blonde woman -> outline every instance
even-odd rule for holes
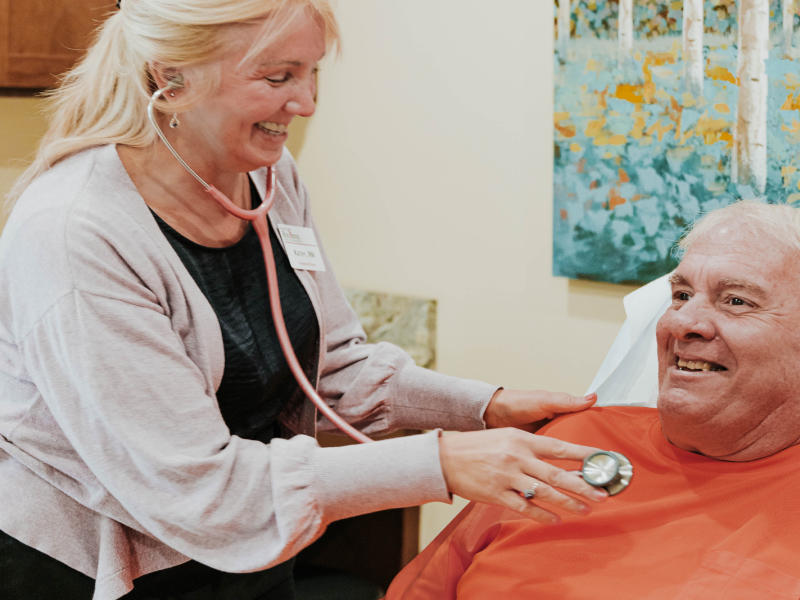
[[[450,493],[505,506],[547,523],[559,520],[539,502],[581,514],[606,495],[540,459],[555,456],[582,459],[590,449],[532,435],[533,421],[588,407],[594,401],[561,394],[513,391],[421,370],[401,350],[388,344],[368,345],[326,261],[327,271],[292,270],[277,237],[272,238],[288,331],[301,364],[328,403],[358,429],[373,436],[399,428],[477,430],[440,438],[437,432],[359,446],[321,450],[313,438],[316,430],[332,429],[300,392],[280,351],[268,305],[263,259],[251,227],[220,209],[157,138],[144,113],[151,94],[176,79],[184,82],[158,102],[158,120],[178,152],[204,178],[242,207],[257,207],[265,191],[265,166],[274,165],[279,186],[269,222],[314,228],[305,188],[284,145],[291,119],[313,114],[317,63],[338,41],[337,26],[327,0],[122,0],[121,9],[104,23],[91,50],[53,95],[53,120],[35,161],[11,195],[15,205],[0,241],[0,507],[0,597],[19,599],[209,598],[292,599],[292,559],[334,520],[378,510],[450,499]],[[536,504],[520,497],[523,490],[535,490]]]

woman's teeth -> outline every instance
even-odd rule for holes
[[[677,363],[678,368],[682,370],[701,371],[722,371],[727,369],[715,363],[696,361],[688,361],[678,358]]]
[[[288,127],[287,125],[270,122],[260,122],[255,125],[263,131],[271,135],[281,135],[287,132]]]

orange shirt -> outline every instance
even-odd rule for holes
[[[579,517],[559,512],[565,521],[560,526],[544,526],[503,508],[471,503],[394,581],[385,600],[473,600],[521,598],[536,600],[714,600],[787,600],[800,598],[800,445],[760,460],[743,463],[722,462],[675,448],[662,435],[656,409],[608,406],[558,418],[541,432],[568,441],[624,453],[633,463],[633,479],[625,491],[594,507],[592,515]],[[575,469],[577,464],[560,461],[559,466]]]

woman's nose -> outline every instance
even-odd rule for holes
[[[316,107],[316,79],[314,76],[311,81],[298,87],[296,93],[286,102],[286,111],[292,114],[303,117],[309,117],[314,114]]]

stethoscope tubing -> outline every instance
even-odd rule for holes
[[[267,168],[267,185],[264,202],[257,209],[247,210],[237,206],[224,194],[203,180],[180,156],[170,143],[156,121],[154,110],[154,104],[162,94],[175,86],[168,86],[156,91],[152,96],[148,105],[148,118],[161,139],[183,167],[199,181],[216,202],[232,215],[252,223],[260,243],[265,263],[271,312],[281,348],[292,373],[303,392],[322,414],[338,428],[357,442],[364,443],[373,441],[345,421],[329,406],[324,402],[306,376],[295,354],[285,323],[281,306],[276,267],[270,239],[270,226],[266,215],[273,205],[277,186],[275,171],[272,165]]]

